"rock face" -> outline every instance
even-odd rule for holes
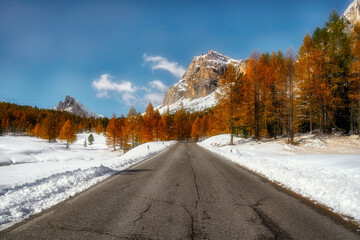
[[[217,89],[218,82],[221,77],[229,64],[233,64],[240,72],[245,72],[246,68],[246,60],[235,60],[227,57],[215,51],[208,51],[208,53],[194,58],[189,67],[179,82],[170,87],[164,97],[162,107],[170,105],[176,102],[181,99],[187,99],[191,100],[207,96],[212,93]]]
[[[349,6],[346,10],[342,16],[345,22],[347,22],[350,26],[350,28],[357,23],[359,23],[360,19],[360,0],[354,0]]]
[[[88,109],[79,101],[68,95],[67,95],[64,102],[60,101],[57,106],[53,109],[55,110],[68,111],[66,112],[72,113],[79,116],[94,117],[96,118],[101,117],[101,116],[93,112]]]

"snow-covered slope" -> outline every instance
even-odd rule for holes
[[[60,101],[57,106],[58,107],[52,108],[55,110],[68,111],[66,112],[72,113],[76,115],[81,116],[85,115],[87,117],[94,117],[96,118],[100,117],[104,117],[91,111],[87,108],[79,101],[68,95],[65,98],[64,102]]]
[[[168,111],[169,108],[170,113],[173,113],[180,109],[182,105],[187,111],[192,112],[196,112],[204,110],[216,106],[217,101],[216,99],[215,92],[214,92],[209,95],[191,100],[187,98],[182,98],[177,101],[174,103],[167,106],[161,106],[161,105],[155,108],[160,110],[158,111],[162,114]]]
[[[228,65],[231,64],[240,72],[244,72],[246,70],[247,60],[235,60],[215,51],[209,50],[208,53],[203,55],[194,57],[194,58],[181,80],[169,88],[164,97],[162,105],[158,109],[167,109],[168,106],[173,111],[180,107],[181,103],[190,111],[211,107],[215,105],[214,90],[215,92],[218,86],[218,82],[221,78]]]
[[[357,136],[340,136],[326,135],[322,136],[306,135],[297,136],[295,139],[300,144],[295,146],[286,144],[286,139],[271,140],[263,142],[259,142],[249,139],[235,138],[235,145],[229,146],[230,135],[218,135],[210,138],[198,144],[209,150],[219,154],[243,166],[264,176],[270,180],[278,183],[318,203],[326,206],[335,212],[340,214],[345,218],[351,218],[360,224],[360,138]]]
[[[126,168],[165,149],[175,142],[154,142],[141,145],[131,150],[123,155],[119,152],[110,151],[106,143],[104,136],[93,133],[95,141],[92,145],[88,145],[84,148],[84,142],[89,134],[79,134],[76,142],[70,146],[70,149],[66,149],[65,143],[58,142],[50,143],[44,140],[36,138],[24,136],[0,136],[0,230],[8,227],[21,220],[48,208],[57,203],[66,199],[104,179]]]

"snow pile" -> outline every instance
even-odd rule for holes
[[[84,146],[84,142],[88,134],[80,134],[76,143],[70,146],[70,150],[66,150],[64,143],[49,143],[40,139],[28,137],[22,137],[6,136],[0,137],[0,162],[7,165],[0,166],[0,230],[9,227],[15,223],[52,206],[88,188],[98,182],[126,168],[165,149],[175,142],[157,142],[147,143],[139,146],[122,155],[118,152],[110,151],[105,143],[105,139],[102,135],[93,134],[95,140],[93,145]]]
[[[342,215],[347,219],[352,219],[360,223],[360,138],[357,136],[339,137],[341,136],[323,136],[303,135],[295,138],[300,144],[296,146],[291,145],[287,145],[285,139],[273,140],[258,142],[252,140],[237,138],[234,139],[235,146],[228,146],[230,135],[218,135],[210,138],[198,144],[247,168],[264,176],[270,180],[279,183],[295,192],[304,196],[320,204],[327,206],[333,211]]]

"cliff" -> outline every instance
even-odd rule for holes
[[[246,60],[235,60],[221,54],[215,51],[208,51],[208,53],[194,58],[187,70],[184,74],[181,80],[169,88],[163,99],[162,107],[170,105],[176,102],[181,99],[186,99],[191,100],[208,96],[216,90],[218,82],[221,77],[229,64],[233,64],[240,72],[246,72]]]

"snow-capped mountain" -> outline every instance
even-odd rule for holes
[[[247,60],[238,60],[232,59],[216,51],[209,50],[208,53],[203,55],[194,57],[194,58],[181,80],[169,88],[165,95],[161,106],[157,107],[160,112],[165,112],[168,108],[171,112],[175,111],[181,107],[181,103],[188,111],[200,111],[215,106],[216,104],[215,92],[217,88],[218,82],[229,64],[235,65],[239,72],[245,72],[247,63]]]
[[[55,110],[68,111],[66,112],[72,113],[79,116],[93,117],[97,118],[100,117],[104,117],[91,111],[87,108],[79,101],[68,95],[65,98],[64,102],[60,101],[57,106],[58,107],[52,108]]]
[[[350,29],[352,29],[352,26],[360,21],[360,0],[354,0],[348,7],[345,11],[342,16],[345,22],[346,22],[350,25]]]

